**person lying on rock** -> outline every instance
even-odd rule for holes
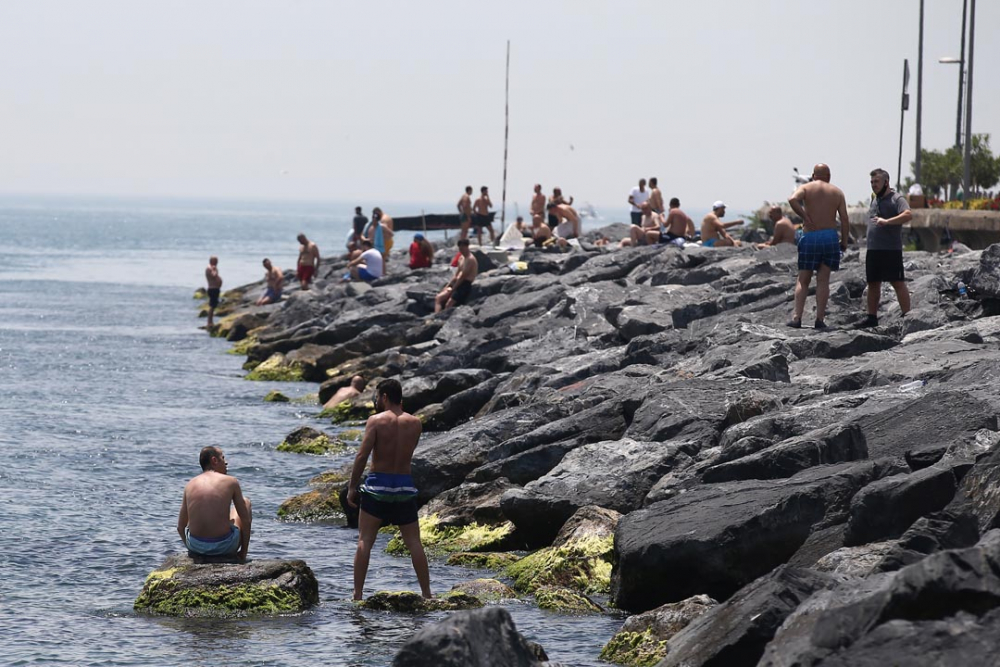
[[[354,375],[349,386],[339,388],[335,394],[323,405],[324,409],[332,408],[341,403],[357,397],[364,390],[366,383],[363,377],[359,375]]]
[[[243,495],[238,480],[227,474],[228,467],[225,456],[219,447],[208,446],[201,450],[199,461],[203,472],[189,481],[185,487],[177,525],[177,530],[189,552],[195,555],[214,557],[233,556],[241,563],[246,560],[251,527],[251,500]]]
[[[428,563],[421,543],[417,512],[416,490],[411,475],[411,459],[422,431],[421,420],[402,410],[402,390],[399,381],[388,379],[378,383],[373,398],[376,414],[368,419],[361,445],[354,461],[347,498],[348,505],[358,508],[360,495],[359,536],[354,562],[354,600],[362,600],[371,551],[382,523],[398,525],[402,539],[411,555],[411,559],[423,597],[431,598]],[[372,459],[371,471],[360,481],[370,454]],[[467,250],[469,239],[461,239],[460,243],[464,242]]]
[[[446,286],[435,298],[435,314],[443,309],[465,304],[469,297],[473,282],[478,274],[478,259],[471,253],[469,239],[459,239],[457,245],[461,257],[455,274]]]

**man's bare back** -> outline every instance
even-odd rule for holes
[[[472,207],[471,202],[471,196],[467,193],[464,192],[457,204],[458,211],[463,219],[468,218],[471,214]]]
[[[197,545],[189,542],[188,538],[212,541],[233,535],[232,552],[241,560],[245,559],[249,542],[251,521],[250,500],[244,497],[238,479],[227,474],[227,464],[223,452],[214,446],[202,449],[201,460],[203,472],[189,481],[185,486],[177,526],[178,533],[190,550],[197,550]],[[239,541],[237,546],[233,525],[239,530]],[[198,552],[214,555],[208,552]]]
[[[804,218],[804,231],[809,232],[824,229],[835,229],[837,225],[837,213],[841,210],[846,220],[846,202],[844,194],[841,189],[827,182],[815,180],[799,187],[793,195],[792,199],[803,202],[806,214]]]
[[[687,236],[689,231],[694,229],[693,221],[679,208],[672,208],[667,216],[665,225],[668,232],[676,236]]]

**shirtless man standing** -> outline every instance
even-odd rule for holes
[[[300,244],[297,266],[297,277],[300,281],[301,289],[305,290],[309,288],[309,284],[319,266],[320,261],[320,257],[317,245],[311,241],[301,232],[297,238]]]
[[[553,188],[553,194],[546,206],[548,210],[550,227],[555,235],[561,239],[578,238],[581,233],[581,222],[580,217],[576,210],[571,206],[574,200],[572,196],[568,200],[563,196],[561,188]]]
[[[829,291],[830,272],[839,269],[841,252],[846,250],[849,236],[849,221],[844,193],[830,182],[830,168],[824,164],[816,164],[814,168],[811,182],[800,185],[788,200],[791,207],[803,220],[804,234],[798,244],[798,275],[795,291],[793,319],[787,325],[791,327],[800,328],[807,295],[813,272],[817,272],[816,301],[816,317],[814,328],[819,330],[828,328],[824,321]],[[839,214],[841,230],[838,240],[837,218]]]
[[[441,312],[443,309],[465,304],[471,291],[472,284],[478,274],[478,262],[475,256],[471,253],[468,239],[460,239],[457,243],[460,255],[460,260],[455,274],[445,287],[435,298],[435,313]]]
[[[788,218],[784,216],[781,206],[774,206],[769,209],[768,217],[774,224],[773,234],[770,240],[761,244],[757,244],[756,248],[771,247],[783,243],[795,245],[795,229],[793,224]]]
[[[268,258],[263,259],[263,265],[265,269],[265,278],[267,286],[263,295],[256,301],[256,305],[260,306],[278,302],[281,297],[283,286],[283,274],[280,268],[274,266]]]
[[[339,388],[335,394],[323,405],[324,409],[332,408],[343,402],[357,397],[366,388],[366,383],[363,377],[359,375],[354,375],[349,386]]]
[[[684,211],[680,209],[680,203],[679,199],[675,197],[670,200],[669,205],[670,209],[665,221],[666,235],[666,241],[672,241],[679,238],[690,239],[694,237],[695,229],[693,221]]]
[[[218,271],[218,260],[217,256],[211,256],[209,260],[209,264],[206,268],[205,272],[207,284],[207,292],[209,299],[209,306],[207,322],[207,329],[211,330],[213,327],[215,310],[219,304],[221,287],[223,283],[222,279]]]
[[[484,226],[488,226],[491,245],[495,245],[495,231],[489,217],[489,209],[493,207],[492,203],[489,196],[487,186],[481,186],[481,195],[475,202],[473,206],[473,226],[476,228],[478,243],[482,247],[482,230]]]
[[[251,501],[243,495],[238,480],[227,474],[228,467],[225,456],[219,447],[208,446],[201,450],[199,460],[203,472],[189,481],[185,487],[176,529],[189,552],[197,555],[218,557],[233,556],[240,562],[244,562],[247,556],[251,527]]]
[[[732,238],[726,230],[731,227],[742,225],[745,221],[739,220],[725,224],[720,219],[725,216],[726,205],[721,201],[716,201],[713,205],[713,210],[703,218],[701,233],[702,245],[707,247],[726,246],[741,246],[741,242]]]
[[[654,213],[663,214],[665,209],[664,208],[662,194],[658,187],[658,179],[654,177],[649,178],[650,195],[648,201]]]
[[[535,184],[534,189],[534,193],[531,200],[531,213],[533,221],[536,215],[544,217],[545,213],[545,209],[546,199],[542,191],[542,184]]]
[[[473,189],[471,185],[465,187],[465,192],[461,197],[457,204],[461,228],[460,239],[468,238],[469,231],[471,223],[471,217],[472,207],[471,196]]]
[[[402,390],[399,381],[388,379],[378,383],[373,399],[376,414],[368,419],[360,448],[354,462],[347,498],[348,505],[357,509],[360,494],[359,537],[354,562],[354,600],[361,600],[371,552],[379,529],[383,523],[398,525],[402,539],[411,555],[411,561],[424,598],[432,598],[427,560],[421,543],[416,500],[417,492],[411,476],[411,459],[422,431],[421,420],[402,410]],[[372,458],[371,471],[360,481],[370,454]]]

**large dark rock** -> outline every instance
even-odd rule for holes
[[[277,614],[298,612],[318,603],[318,583],[312,571],[302,560],[289,561],[269,559],[249,560],[244,564],[196,564],[188,555],[173,555],[147,577],[145,584],[134,604],[135,611],[176,616],[202,616],[225,617],[264,614]]]
[[[996,528],[1000,528],[1000,448],[993,444],[992,449],[979,458],[971,469],[963,477],[959,491],[959,498],[968,501],[970,509],[976,517],[980,531],[984,532]],[[989,435],[984,434],[987,440],[991,440]]]
[[[406,409],[410,412],[417,412],[422,408],[433,403],[439,403],[461,392],[469,389],[489,379],[493,374],[483,369],[461,369],[433,375],[421,375],[401,381]]]
[[[619,523],[615,536],[616,563],[612,573],[612,600],[619,608],[640,611],[702,593],[721,600],[730,596],[741,587],[791,559],[817,525],[842,522],[853,494],[877,477],[879,469],[872,461],[812,468],[786,480],[732,482],[694,487],[684,493],[628,515]]]
[[[518,633],[509,613],[503,607],[489,607],[485,609],[453,613],[442,621],[423,627],[404,644],[393,660],[392,667],[540,667],[541,663],[537,660],[527,641]]]
[[[422,516],[436,515],[440,526],[460,526],[474,523],[493,525],[499,525],[506,520],[500,509],[500,498],[504,492],[515,487],[507,479],[501,478],[480,484],[476,483],[464,483],[437,496],[421,508],[420,512]]]
[[[874,570],[881,572],[894,571],[923,559],[929,554],[949,549],[972,547],[981,538],[975,515],[966,507],[958,506],[929,514],[915,521],[891,547],[875,566]]]

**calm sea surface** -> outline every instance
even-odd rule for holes
[[[4,199],[0,201],[0,665],[389,665],[398,646],[420,627],[445,615],[408,616],[358,611],[349,602],[356,532],[339,526],[280,522],[275,515],[280,502],[306,490],[309,477],[347,462],[352,456],[316,457],[275,452],[276,445],[299,424],[318,425],[313,404],[263,404],[262,395],[275,388],[295,397],[317,389],[313,384],[244,382],[241,357],[225,354],[229,344],[200,332],[192,292],[201,283],[208,254],[218,254],[225,289],[259,279],[264,255],[286,268],[293,266],[297,249],[295,235],[302,230],[323,249],[342,246],[353,205],[260,204]],[[188,620],[136,616],[131,608],[148,572],[181,547],[175,528],[183,484],[198,472],[197,451],[209,444],[221,446],[255,509],[250,557],[302,558],[319,578],[321,605],[305,614],[268,620]],[[514,602],[507,605],[521,633],[545,646],[551,658],[572,665],[597,665],[600,648],[621,625],[621,617],[568,617]],[[418,589],[408,560],[384,555],[382,536],[373,556],[366,589]],[[432,562],[432,587],[442,593],[458,582],[487,574]]]

